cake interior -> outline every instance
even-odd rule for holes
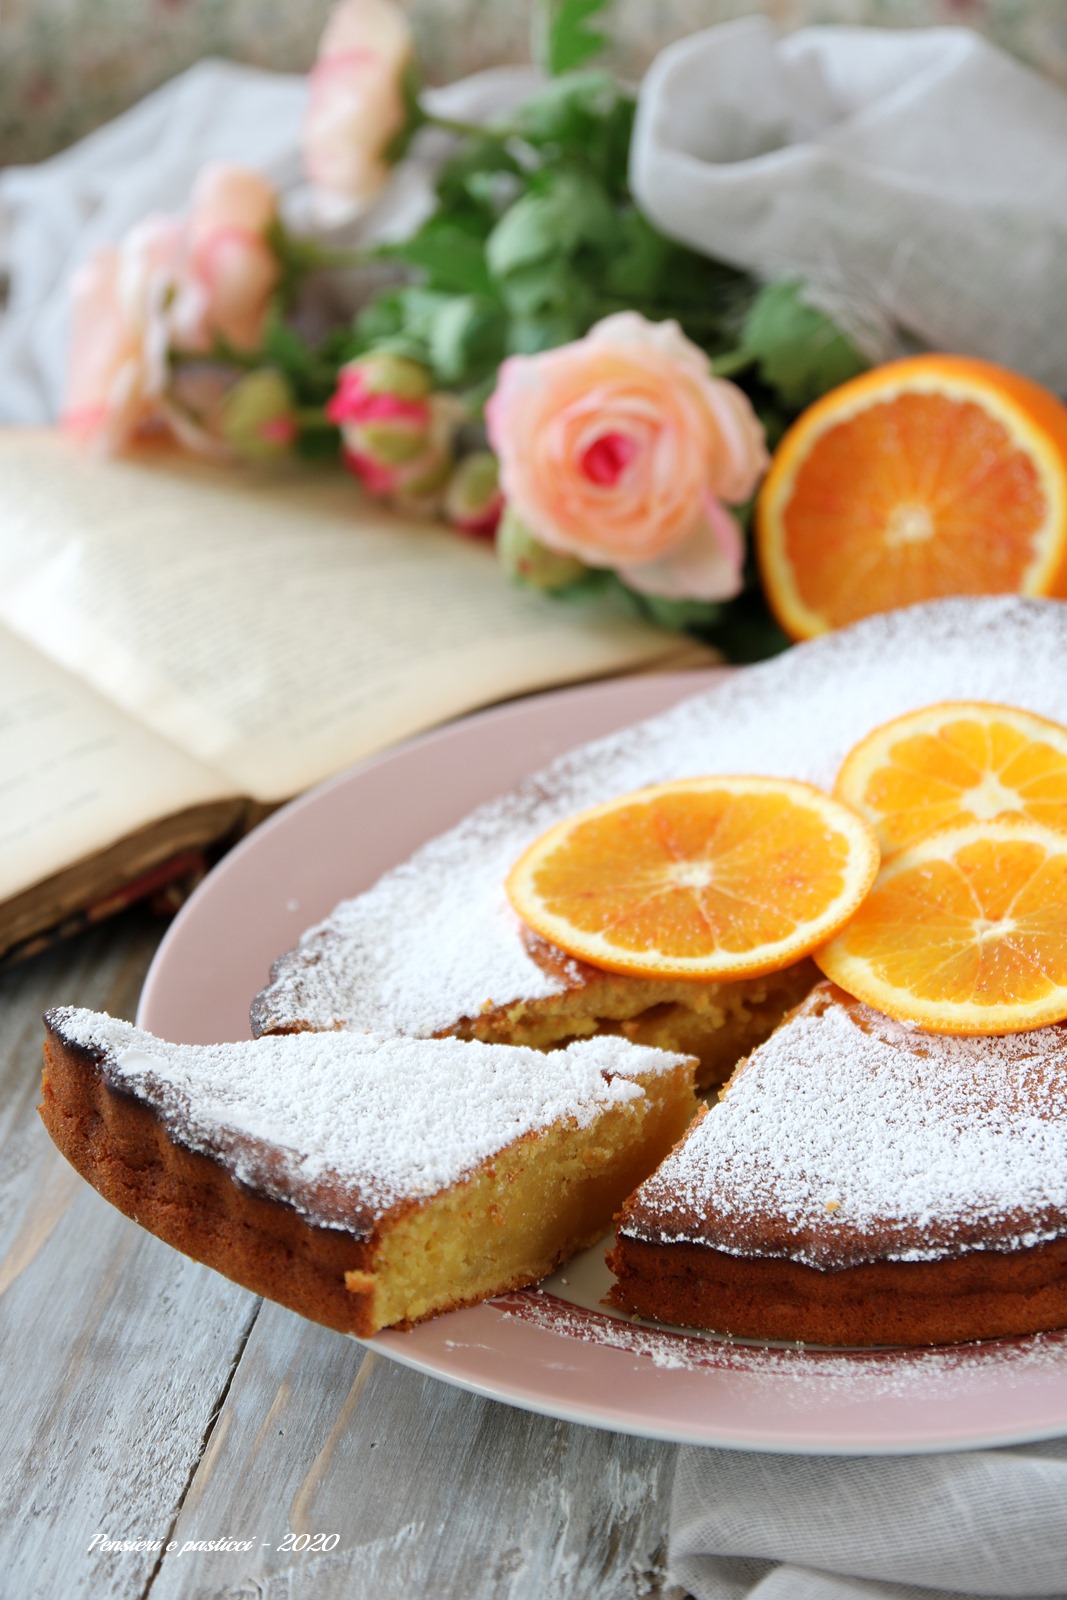
[[[623,1201],[684,1133],[696,1109],[688,1067],[680,1064],[676,1070],[636,1077],[644,1096],[605,1109],[589,1128],[565,1121],[522,1137],[464,1183],[409,1210],[383,1227],[371,1270],[351,1270],[344,1275],[359,1333],[371,1333],[384,1326],[407,1326],[443,1310],[476,1303],[490,1295],[535,1282],[606,1233]]]
[[[785,1016],[807,996],[822,976],[808,958],[771,974],[725,982],[649,979],[612,974],[570,957],[531,934],[525,941],[534,960],[565,986],[562,992],[546,998],[526,998],[460,1021],[447,1031],[457,1037],[550,1050],[559,1048],[576,1039],[600,1035],[620,1035],[635,1043],[689,1056],[697,1059],[697,1088],[708,1091],[726,1081],[741,1058],[769,1037]]]

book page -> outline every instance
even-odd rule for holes
[[[183,809],[232,797],[228,783],[141,727],[19,639],[0,629],[0,903],[74,862],[108,847],[143,825]]]
[[[0,618],[159,735],[226,775],[234,788],[262,802],[283,798],[389,743],[475,707],[522,692],[651,663],[675,653],[680,641],[616,611],[558,601],[508,585],[488,547],[433,524],[401,520],[362,497],[352,477],[337,469],[300,468],[273,475],[206,466],[160,452],[112,462],[93,458],[54,434],[0,433]]]

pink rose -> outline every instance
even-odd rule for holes
[[[652,323],[632,311],[603,319],[583,340],[534,356],[508,359],[485,411],[490,442],[499,457],[504,496],[537,540],[558,553],[575,556],[592,566],[614,568],[634,589],[677,598],[722,599],[739,592],[743,554],[740,528],[722,502],[740,503],[751,495],[768,459],[763,431],[745,395],[734,385],[710,376],[708,359],[672,322]]]
[[[364,207],[387,181],[389,170],[388,148],[407,125],[409,114],[404,81],[414,62],[414,39],[405,16],[388,0],[344,0],[332,10],[320,42],[317,62],[310,76],[309,99],[302,132],[304,163],[310,183],[318,192],[324,221],[342,221]]]
[[[180,286],[173,317],[177,342],[191,349],[205,348],[217,336],[239,350],[250,351],[259,346],[269,302],[279,280],[279,263],[268,239],[268,230],[277,217],[277,198],[273,187],[260,175],[237,166],[219,163],[203,168],[194,187],[188,219]]]
[[[270,296],[277,284],[280,269],[266,233],[276,214],[276,194],[264,178],[240,168],[221,164],[205,168],[197,182],[187,218],[153,216],[136,225],[116,246],[103,248],[75,273],[72,283],[72,325],[64,415],[65,425],[109,451],[121,450],[138,432],[165,422],[180,433],[185,413],[171,402],[168,351],[207,352],[216,336],[245,351],[259,344]]]
[[[63,425],[107,451],[118,451],[139,432],[159,422],[161,398],[167,383],[168,318],[176,267],[182,251],[181,223],[160,216],[149,218],[134,227],[118,247],[101,247],[74,275],[72,282],[72,319]]]

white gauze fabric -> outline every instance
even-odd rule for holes
[[[698,1600],[964,1600],[1067,1596],[1067,1439],[958,1454],[881,1458],[809,1458],[690,1448],[679,1451],[673,1498],[669,1556],[670,1576]]]
[[[812,300],[838,319],[874,360],[900,352],[900,334],[924,344],[1002,362],[1063,393],[1067,388],[1067,94],[965,28],[887,29],[814,26],[780,39],[765,17],[717,26],[670,46],[656,59],[642,86],[631,158],[631,185],[643,210],[666,233],[767,279],[805,279]]]

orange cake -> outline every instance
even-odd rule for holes
[[[889,1019],[823,982],[772,1037],[739,1066],[717,1104],[706,1110],[663,1164],[626,1203],[609,1263],[619,1279],[610,1299],[631,1313],[739,1336],[853,1345],[956,1342],[1067,1326],[1067,1023],[995,1038],[935,1036]]]
[[[999,1037],[941,1038],[887,1018],[822,983],[809,959],[764,976],[715,981],[619,974],[568,956],[525,928],[505,897],[508,870],[557,822],[648,785],[728,773],[801,780],[829,792],[848,752],[878,727],[934,702],[983,701],[1067,723],[1067,614],[1059,602],[998,598],[944,601],[872,618],[732,677],[662,716],[570,754],[440,836],[307,933],[253,1003],[254,1042],[206,1050],[164,1045],[84,1013],[55,1013],[42,1112],[58,1144],[103,1193],[179,1247],[314,1318],[358,1333],[414,1320],[536,1278],[598,1233],[632,1187],[613,1257],[616,1303],[632,1312],[740,1336],[850,1344],[956,1341],[1067,1325],[1067,1023]],[[722,1082],[749,1051],[721,1103],[702,1114],[662,1166],[654,1169],[695,1108],[682,1057],[699,1057],[701,1083]],[[563,1092],[581,1067],[597,1092],[576,1102]],[[481,1082],[508,1083],[507,1116]]]
[[[504,886],[509,870],[532,842],[557,822],[593,804],[644,786],[699,775],[741,773],[805,780],[829,791],[848,751],[877,725],[934,701],[974,699],[1015,706],[1067,722],[1067,614],[1059,602],[998,598],[946,600],[882,615],[792,649],[780,658],[732,675],[669,712],[565,756],[428,844],[361,896],[343,902],[275,964],[270,982],[252,1004],[253,1031],[258,1034],[335,1028],[426,1037],[446,1034],[546,1048],[604,1031],[700,1057],[700,1084],[718,1084],[810,989],[817,975],[808,961],[767,976],[723,982],[668,981],[608,973],[564,955],[525,930],[507,902]]]
[[[693,1061],[611,1039],[584,1041],[550,1054],[455,1040],[423,1041],[334,1033],[209,1046],[172,1045],[105,1015],[68,1008],[48,1013],[41,1115],[57,1147],[104,1197],[164,1240],[254,1291],[336,1329],[365,1336],[535,1281],[604,1234],[624,1197],[670,1148],[694,1115]]]

